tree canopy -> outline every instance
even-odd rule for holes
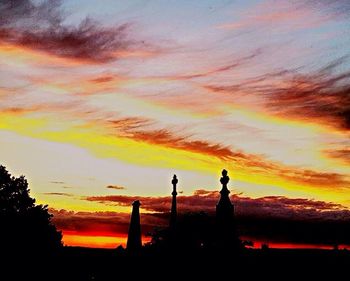
[[[27,181],[23,175],[17,178],[9,173],[4,166],[0,166],[0,247],[3,252],[10,251],[13,253],[22,252],[20,253],[43,252],[51,252],[58,249],[62,246],[62,235],[51,222],[52,215],[48,211],[48,205],[35,205],[35,199],[30,196],[30,192]]]

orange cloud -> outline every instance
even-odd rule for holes
[[[291,170],[285,169],[281,169],[280,176],[284,177],[283,178],[304,184],[308,184],[312,185],[325,187],[329,189],[335,189],[333,188],[341,189],[345,190],[350,188],[350,182],[347,176],[335,173],[323,172],[317,172],[310,170],[305,170],[297,169]]]
[[[339,149],[329,150],[325,151],[326,155],[333,158],[338,159],[344,162],[350,164],[350,150],[349,148],[345,148],[343,149]]]
[[[218,144],[214,144],[204,141],[196,140],[192,140],[188,137],[175,136],[170,132],[166,130],[160,130],[158,131],[131,131],[131,135],[129,137],[135,140],[168,147],[184,150],[216,157],[225,161],[234,161],[237,167],[237,165],[252,172],[256,172],[262,174],[272,174],[281,178],[298,183],[330,189],[336,188],[345,189],[350,188],[350,183],[349,178],[342,174],[309,170],[296,167],[291,167],[264,159],[262,156],[244,153],[240,151],[236,152],[227,147]]]
[[[10,107],[2,109],[0,106],[1,111],[3,114],[14,115],[21,115],[39,110],[40,107],[38,106],[34,106],[36,107],[26,108],[14,107]]]

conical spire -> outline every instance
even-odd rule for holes
[[[177,193],[176,186],[178,182],[177,176],[175,175],[174,174],[171,184],[172,182],[173,187],[172,196],[171,216],[170,217],[170,227],[174,227],[176,223],[177,217],[177,204],[176,199]]]
[[[141,205],[138,199],[132,203],[132,207],[133,205],[131,217],[129,228],[127,244],[127,249],[131,252],[135,252],[140,250],[142,246],[141,232],[140,217],[139,207]]]

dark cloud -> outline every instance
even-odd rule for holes
[[[105,188],[111,189],[122,190],[127,189],[125,187],[117,185],[109,185]]]
[[[238,95],[256,95],[264,98],[267,109],[273,114],[289,118],[295,118],[318,123],[321,121],[329,125],[345,130],[350,130],[350,71],[344,70],[344,66],[348,61],[348,57],[341,57],[328,65],[308,74],[302,74],[301,69],[282,70],[269,73],[241,81],[237,84],[225,85],[219,85],[209,84],[204,87],[215,93],[220,93],[222,92],[231,94],[233,99]]]
[[[17,45],[49,53],[56,56],[98,63],[106,62],[118,58],[117,51],[126,51],[132,43],[127,39],[129,24],[124,24],[114,27],[105,27],[88,18],[84,20],[77,26],[69,26],[64,24],[64,20],[61,8],[60,1],[53,0],[49,0],[36,4],[30,0],[3,0],[0,4],[0,42]]]
[[[309,199],[297,198],[289,198],[281,196],[271,196],[256,198],[243,197],[238,195],[232,195],[231,199],[234,203],[236,207],[236,212],[238,216],[250,216],[266,218],[280,218],[289,219],[312,220],[343,220],[349,218],[350,211],[341,205],[329,202],[319,201]],[[171,197],[148,197],[136,196],[114,195],[108,196],[93,196],[85,198],[86,200],[100,202],[108,205],[110,204],[120,206],[130,206],[133,201],[140,200],[142,205],[140,206],[145,210],[155,212],[169,212],[171,205]],[[201,189],[195,191],[193,195],[187,196],[182,195],[177,197],[177,200],[179,212],[192,212],[203,211],[211,213],[215,212],[215,207],[219,198],[219,193],[216,191],[209,191]]]
[[[103,235],[105,236],[127,234],[129,225],[130,215],[125,213],[111,212],[76,212],[61,210],[50,209],[50,211],[53,215],[53,221],[57,228],[65,232],[74,232],[81,235]],[[141,216],[142,230],[145,234],[152,230],[156,225],[164,225],[165,223],[164,219],[158,216],[147,214],[142,214]]]
[[[238,195],[232,195],[231,200],[234,204],[239,234],[243,237],[247,237],[253,240],[260,241],[321,244],[350,244],[350,211],[343,206],[339,204],[302,198],[289,198],[282,196],[269,196],[258,198],[251,198]],[[97,196],[85,198],[88,200],[129,207],[134,200],[141,200],[142,208],[153,213],[141,213],[141,217],[148,231],[155,227],[167,226],[171,201],[171,197],[148,197],[126,196]],[[129,215],[112,213],[73,213],[73,220],[70,214],[64,216],[56,215],[60,221],[61,229],[85,229],[81,224],[92,226],[97,225],[95,221],[101,220],[115,228],[115,233],[127,233],[127,227]],[[205,212],[211,215],[215,215],[215,207],[219,198],[219,192],[200,189],[189,196],[178,196],[178,208],[179,216],[189,212]],[[118,223],[124,227],[117,227]]]
[[[270,89],[266,95],[268,106],[273,109],[275,113],[282,115],[293,116],[305,119],[323,120],[330,125],[338,126],[346,130],[350,130],[350,72],[345,72],[338,74],[333,74],[333,72],[340,63],[340,62],[326,67],[313,74],[306,75],[297,74],[285,80],[281,85]]]
[[[74,194],[59,192],[47,192],[42,194],[46,195],[59,196],[63,196],[72,197],[73,195]]]

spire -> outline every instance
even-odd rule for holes
[[[134,252],[140,250],[142,246],[141,232],[139,206],[141,205],[138,199],[132,203],[132,207],[133,205],[131,217],[129,228],[127,244],[127,249]]]
[[[219,247],[224,249],[234,244],[237,240],[235,235],[234,214],[234,207],[230,200],[229,195],[230,191],[228,190],[227,185],[229,181],[228,172],[224,169],[222,172],[222,176],[220,179],[221,185],[222,183],[222,188],[220,192],[220,198],[218,203],[216,207],[216,215],[218,234],[218,243]]]
[[[228,173],[224,168],[222,171],[222,176],[220,179],[221,185],[222,183],[222,188],[220,192],[220,199],[218,204],[217,205],[217,212],[219,207],[220,210],[227,210],[224,212],[232,212],[232,216],[233,214],[233,206],[230,200],[229,195],[230,191],[228,190],[227,185],[230,179],[229,178]]]
[[[177,176],[175,175],[174,174],[171,184],[172,182],[173,187],[172,196],[171,216],[170,217],[170,224],[171,228],[172,226],[173,228],[176,223],[177,217],[177,204],[176,199],[177,193],[176,186],[178,182]]]

